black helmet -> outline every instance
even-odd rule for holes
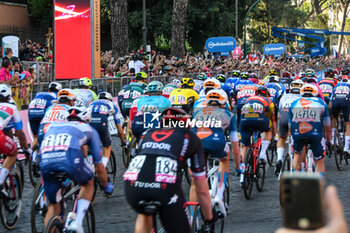
[[[266,87],[262,86],[259,86],[255,93],[256,96],[263,96],[268,98],[269,96],[270,98],[270,94],[269,91]]]
[[[334,78],[334,74],[335,74],[333,69],[329,68],[331,69],[327,69],[325,72],[325,77],[327,77]]]

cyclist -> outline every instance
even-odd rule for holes
[[[334,73],[332,69],[328,69],[325,73],[325,78],[320,80],[318,83],[324,97],[325,102],[328,104],[329,104],[330,99],[333,92],[334,87],[337,85],[338,81],[335,79],[334,78]],[[308,77],[308,72],[307,75]]]
[[[199,93],[202,87],[204,82],[206,79],[207,78],[205,73],[201,73],[199,74],[198,74],[194,80],[195,85],[193,89],[194,90],[198,93]]]
[[[124,90],[122,94],[118,96],[118,101],[123,117],[125,118],[130,115],[130,110],[133,104],[133,101],[137,98],[143,95],[145,90],[147,86],[146,82],[147,80],[147,74],[144,72],[140,72],[135,75],[136,78],[136,82],[131,82]]]
[[[259,80],[259,79],[256,73],[250,73],[248,79],[254,84],[258,84]]]
[[[253,96],[255,96],[256,90],[258,89],[258,85],[252,84],[248,84],[244,86],[243,86],[240,91],[236,94],[236,103],[237,119],[238,127],[239,125],[241,114],[241,110],[243,106],[244,106],[247,99]]]
[[[181,88],[173,90],[170,95],[169,99],[173,107],[175,107],[180,108],[184,110],[188,113],[191,113],[193,109],[194,102],[199,98],[199,96],[197,92],[193,90],[194,84],[194,80],[193,82],[192,78],[188,78],[184,77],[186,78],[182,78],[181,84]]]
[[[77,204],[77,214],[76,219],[69,224],[67,228],[67,232],[75,232],[79,233],[83,232],[82,224],[86,212],[89,206],[93,195],[94,173],[91,167],[86,161],[86,145],[89,145],[92,154],[95,171],[106,194],[109,195],[113,192],[113,184],[107,181],[107,174],[101,160],[100,151],[100,139],[97,133],[88,123],[91,119],[91,108],[73,106],[67,110],[69,114],[67,118],[69,122],[63,123],[54,123],[50,125],[41,144],[40,152],[41,156],[40,168],[44,184],[44,190],[49,201],[48,209],[45,218],[45,226],[52,215],[60,215],[60,199],[62,198],[59,194],[60,184],[53,174],[53,172],[65,172],[69,178],[79,184],[81,187]]]
[[[53,122],[65,122],[66,120],[67,115],[67,111],[69,107],[74,105],[77,96],[75,91],[71,89],[62,89],[62,90],[58,92],[58,103],[51,106],[47,109],[43,118],[40,124],[38,134],[38,138],[39,146],[41,142],[46,131],[48,126]]]
[[[25,135],[23,131],[22,122],[16,105],[9,103],[12,93],[11,88],[5,84],[0,84],[0,139],[0,153],[6,155],[6,158],[0,171],[0,198],[6,198],[8,195],[3,185],[10,171],[14,165],[16,161],[17,157],[17,145],[15,141],[9,136],[5,135],[3,131],[11,120],[13,122],[16,134],[19,140],[21,148],[25,149],[26,153],[31,154],[31,150],[28,146],[27,141]]]
[[[78,85],[79,85],[79,88],[73,90],[77,92],[77,100],[80,102],[75,104],[83,106],[88,106],[91,102],[97,99],[97,96],[95,92],[91,90],[92,84],[92,82],[90,78],[84,77],[86,78],[80,78]]]
[[[134,136],[139,138],[144,131],[146,131],[150,127],[146,121],[145,116],[148,115],[159,114],[158,117],[159,117],[161,112],[165,109],[171,107],[171,104],[169,100],[161,95],[162,93],[163,84],[158,81],[152,81],[146,89],[146,94],[149,96],[144,96],[134,101],[133,106],[136,106],[136,112],[131,108],[129,120],[133,123],[131,128]],[[152,124],[154,128],[158,125]]]
[[[220,81],[221,85],[221,89],[225,91],[229,99],[229,103],[231,103],[231,88],[228,84],[224,83],[226,82],[226,76],[222,74],[219,74],[216,79]]]
[[[119,136],[121,141],[122,145],[125,145],[124,133],[118,115],[118,109],[113,103],[112,95],[107,92],[101,92],[98,96],[98,100],[93,101],[90,105],[92,113],[92,118],[90,124],[98,133],[100,137],[104,150],[102,158],[102,163],[106,168],[111,152],[111,135],[109,129],[110,125],[113,129],[111,130],[117,130]]]
[[[239,142],[237,130],[237,126],[236,115],[225,109],[228,101],[226,93],[221,89],[215,89],[209,91],[206,97],[207,107],[200,109],[194,113],[193,118],[195,121],[199,121],[203,123],[203,128],[196,125],[192,129],[201,140],[202,142],[204,151],[210,152],[214,157],[219,159],[218,187],[214,201],[214,202],[218,204],[220,208],[220,212],[225,216],[226,212],[223,200],[223,195],[228,177],[229,171],[229,156],[230,154],[228,145],[225,139],[225,130],[229,131],[230,138],[235,165],[235,170],[239,170],[240,155]],[[212,123],[212,125],[208,127],[204,126],[205,122]],[[219,126],[214,124],[220,122]]]
[[[269,77],[272,76],[277,76],[278,74],[276,69],[270,69],[269,72],[268,76],[267,76],[263,79],[263,83],[267,83],[269,81]]]
[[[290,85],[293,80],[291,77],[291,73],[289,72],[285,72],[282,75],[281,79],[280,77],[280,82],[283,86],[284,85],[286,92],[289,93],[290,89],[289,91]]]
[[[334,133],[336,130],[337,124],[336,120],[341,111],[343,114],[345,125],[345,146],[344,151],[350,154],[350,147],[349,149],[350,143],[349,144],[350,136],[350,122],[349,118],[350,112],[350,83],[348,78],[343,78],[343,80],[337,84],[335,88],[334,87],[332,95],[331,97],[329,106],[331,110],[332,120],[332,138],[334,141]]]
[[[350,68],[348,67],[344,67],[342,71],[342,80],[345,79],[349,79],[350,77]]]
[[[55,82],[51,82],[48,87],[48,92],[41,92],[37,93],[29,105],[28,116],[31,129],[34,136],[33,146],[37,144],[37,140],[38,130],[45,113],[45,110],[52,105],[54,100],[57,100],[57,93],[62,89],[62,85],[59,83]]]
[[[249,80],[248,81],[248,76],[249,76],[248,72],[242,72],[240,78],[240,80],[236,82],[235,86],[234,87],[233,94],[233,98],[236,99],[236,96],[237,94],[242,88],[243,87],[249,84],[253,84],[253,82]]]
[[[221,85],[219,81],[215,78],[209,78],[204,82],[203,87],[200,93],[199,98],[194,104],[193,106],[193,110],[194,114],[197,110],[203,109],[201,108],[207,107],[206,96],[207,95],[209,91],[216,89],[221,89]],[[227,102],[226,107],[227,105],[227,109],[230,109],[230,107]]]
[[[173,90],[181,87],[181,81],[177,79],[173,79],[170,83],[164,86],[162,92],[162,96],[166,97],[164,98],[169,98],[170,95]]]
[[[235,85],[236,82],[239,81],[240,77],[239,79],[240,75],[240,71],[238,70],[233,70],[232,75],[232,77],[230,77],[226,80],[226,84],[232,88],[230,89],[233,89]]]
[[[280,81],[278,76],[270,76],[267,83],[265,85],[266,88],[268,88],[270,95],[270,100],[274,103],[275,109],[275,113],[277,118],[277,113],[280,99],[285,92],[285,86],[278,82]]]
[[[261,143],[261,148],[260,152],[259,157],[262,163],[265,164],[266,158],[266,150],[268,147],[271,140],[273,131],[275,131],[275,119],[274,106],[273,102],[269,98],[269,92],[267,88],[263,86],[259,86],[255,93],[255,96],[248,98],[245,103],[241,110],[240,130],[241,136],[241,142],[243,145],[241,152],[242,162],[240,166],[241,173],[241,177],[240,182],[243,183],[244,179],[245,164],[244,164],[247,151],[250,144],[250,138],[253,130],[263,132]]]
[[[318,81],[315,75],[314,76],[314,72],[311,72],[309,71],[308,75],[301,79],[304,83],[311,84],[315,86],[318,90],[318,97],[322,99],[323,101],[324,99],[324,95],[323,97],[322,91],[319,85],[318,86]]]
[[[212,213],[208,184],[206,178],[206,168],[201,140],[188,128],[180,128],[179,125],[185,125],[189,118],[187,114],[184,110],[176,108],[167,108],[162,113],[162,122],[166,125],[178,126],[174,128],[165,127],[158,129],[150,129],[145,132],[141,140],[137,156],[132,159],[128,169],[124,174],[125,194],[128,203],[138,214],[135,226],[135,233],[148,233],[152,231],[152,216],[147,216],[144,210],[140,205],[140,201],[157,201],[161,203],[159,211],[160,219],[167,233],[190,233],[190,224],[187,216],[189,215],[184,205],[185,201],[181,186],[181,179],[179,179],[178,174],[188,159],[192,160],[190,164],[198,198],[204,218],[207,219],[207,224],[212,224],[215,220]]]
[[[322,99],[318,98],[318,91],[315,85],[309,84],[305,84],[300,91],[302,97],[292,103],[289,112],[289,124],[290,130],[294,143],[294,149],[293,170],[301,171],[301,154],[304,144],[303,140],[309,140],[316,167],[316,171],[323,175],[324,175],[325,169],[324,164],[325,144],[323,132],[323,128],[327,129],[325,135],[329,143],[331,136],[331,122],[328,107],[326,103]]]
[[[280,100],[279,104],[278,113],[278,132],[279,136],[277,144],[277,161],[275,169],[275,174],[278,176],[280,172],[281,166],[282,168],[282,163],[286,146],[286,141],[288,134],[289,109],[292,103],[299,98],[300,98],[300,90],[304,83],[299,79],[298,80],[292,81],[292,82],[289,89],[291,91],[288,93],[284,94]]]

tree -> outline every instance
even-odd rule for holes
[[[186,30],[186,18],[187,12],[188,0],[174,0],[173,3],[172,23],[171,48],[171,55],[174,56],[180,57],[184,57],[186,53],[185,40]]]
[[[112,47],[112,51],[114,58],[118,57],[123,56],[129,53],[129,46],[128,23],[128,16],[127,12],[128,4],[128,0],[110,0],[111,14],[111,25]]]
[[[341,27],[341,31],[344,31],[345,27],[345,25],[348,13],[350,2],[350,0],[338,0],[339,4],[340,2],[339,6],[343,14]],[[342,46],[344,38],[344,35],[340,35],[339,37],[338,44],[338,52],[341,53]]]
[[[44,28],[52,27],[53,19],[53,0],[28,0],[28,6],[29,16],[30,18],[35,24]]]

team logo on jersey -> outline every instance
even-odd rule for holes
[[[312,103],[313,102],[305,99],[301,99],[300,102],[301,105],[304,106],[308,105]]]
[[[160,130],[156,131],[152,134],[152,138],[155,142],[159,142],[164,140],[170,137],[174,131],[174,129],[170,130]]]
[[[157,111],[152,113],[153,112],[144,112],[144,128],[160,128],[161,116],[161,112],[160,114],[158,110]]]
[[[310,124],[306,122],[301,122],[299,126],[299,132],[302,134],[304,134],[312,130],[313,128],[314,127]]]

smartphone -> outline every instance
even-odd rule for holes
[[[284,173],[281,178],[280,183],[280,200],[282,209],[283,221],[284,227],[292,229],[309,230],[314,230],[322,227],[325,225],[323,204],[324,182],[322,178],[317,174],[301,173]]]

